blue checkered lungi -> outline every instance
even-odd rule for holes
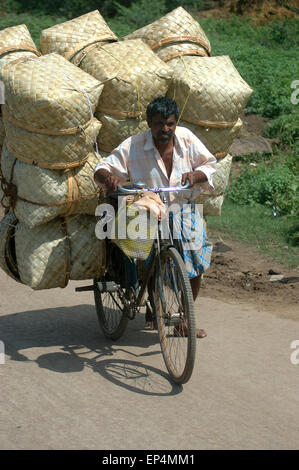
[[[208,239],[207,235],[206,224],[202,216],[199,212],[195,203],[191,202],[192,203],[184,205],[179,212],[171,215],[172,223],[170,227],[173,238],[174,244],[180,253],[185,264],[186,270],[190,279],[198,276],[206,271],[210,265],[212,252],[212,244]]]

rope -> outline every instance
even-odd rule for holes
[[[8,149],[11,154],[20,160],[26,163],[42,168],[49,169],[54,170],[52,169],[64,170],[69,168],[73,168],[82,165],[88,158],[88,154],[83,158],[85,159],[80,160],[70,163],[57,163],[49,164],[45,162],[39,162],[31,158],[25,157],[19,152],[13,148],[13,147],[10,142],[7,141],[6,144]]]
[[[115,37],[109,37],[106,35],[101,36],[95,38],[94,37],[92,41],[85,41],[77,44],[73,49],[69,51],[65,54],[65,58],[71,62],[75,55],[81,51],[81,52],[84,56],[93,49],[97,47],[98,43],[105,42],[117,42],[117,37],[113,35]],[[78,65],[77,62],[78,59],[76,59],[72,62],[76,65]],[[79,55],[79,63],[82,59]],[[90,46],[95,46],[91,48],[90,47]]]
[[[115,117],[122,118],[144,118],[145,116],[145,112],[143,111],[136,112],[130,111],[119,111],[113,110],[99,106],[97,107],[97,111],[101,112],[105,114],[108,114]]]
[[[230,128],[234,127],[237,122],[238,121],[230,122],[222,121],[218,121],[192,120],[183,116],[183,118],[182,119],[187,122],[198,126],[216,128],[220,128],[218,129],[226,128]]]
[[[165,38],[155,43],[151,46],[150,46],[152,50],[158,49],[158,48],[163,46],[172,42],[189,42],[196,43],[202,46],[206,51],[208,56],[211,56],[211,48],[208,43],[197,37],[187,36],[177,36],[173,37]]]
[[[0,56],[6,53],[11,52],[15,52],[19,50],[32,52],[36,54],[37,56],[41,56],[42,54],[35,48],[22,43],[18,45],[4,47],[0,49]]]
[[[162,59],[165,62],[167,62],[177,57],[180,57],[184,55],[190,55],[202,56],[207,57],[207,54],[203,51],[201,51],[193,49],[185,49],[187,50],[182,50],[174,53]]]

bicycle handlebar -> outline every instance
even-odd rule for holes
[[[146,188],[142,188],[130,189],[117,185],[117,190],[124,194],[137,194],[141,192],[152,192],[156,193],[165,192],[171,192],[185,190],[189,188],[190,184],[188,180],[187,180],[186,184],[182,186],[170,187],[166,187]]]

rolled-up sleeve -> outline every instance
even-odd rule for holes
[[[114,175],[125,180],[129,179],[128,166],[128,151],[125,145],[121,144],[120,146],[113,150],[111,154],[105,158],[102,158],[96,166],[94,170],[94,173],[101,169],[105,169]]]

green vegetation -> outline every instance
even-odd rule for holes
[[[240,176],[236,178],[232,178],[231,184],[227,189],[227,195],[228,199],[238,204],[255,206],[257,203],[272,208],[275,215],[296,215],[299,205],[299,178],[295,171],[295,162],[292,153],[289,158],[280,152],[276,157],[281,157],[257,163],[245,164]]]
[[[214,234],[223,235],[227,235],[231,238],[249,244],[256,246],[260,251],[270,256],[278,262],[292,268],[298,267],[299,263],[299,252],[298,247],[299,231],[299,226],[291,219],[279,217],[273,217],[272,211],[261,205],[257,205],[253,207],[247,206],[242,206],[227,200],[223,204],[221,217],[207,217],[207,223],[209,228]]]
[[[274,154],[243,155],[236,159],[238,172],[234,165],[221,217],[209,217],[208,222],[210,227],[245,241],[256,244],[263,250],[291,266],[298,266],[298,256],[299,232],[298,213],[299,109],[299,94],[296,90],[299,75],[298,20],[275,21],[264,26],[256,26],[250,20],[232,16],[230,20],[214,18],[200,18],[200,10],[208,6],[209,1],[175,0],[114,0],[66,0],[62,2],[58,0],[4,0],[0,15],[0,29],[25,22],[35,42],[39,46],[40,33],[43,29],[98,8],[115,34],[121,37],[155,20],[180,5],[191,10],[194,18],[196,9],[200,25],[207,35],[211,43],[213,55],[228,55],[244,80],[253,88],[254,92],[247,105],[246,112],[252,114],[260,114],[271,119],[265,130],[266,137],[279,139],[279,143],[274,148]]]

